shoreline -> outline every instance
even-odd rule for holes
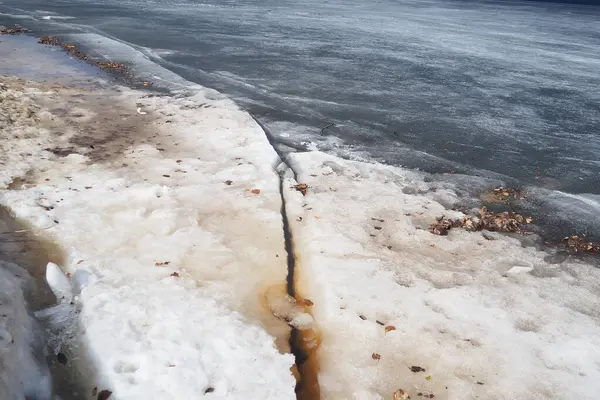
[[[528,239],[523,241],[527,245],[533,245],[551,252],[557,250],[570,252],[566,239],[574,236],[583,237],[595,245],[600,243],[600,226],[591,217],[593,210],[584,209],[585,194],[574,194],[547,189],[542,186],[531,186],[512,178],[503,179],[474,175],[465,175],[457,174],[453,171],[447,173],[423,171],[423,178],[432,180],[431,190],[448,189],[461,194],[445,204],[447,208],[458,209],[477,214],[475,210],[484,206],[501,211],[516,212],[535,220],[532,232],[540,238],[534,243]],[[109,74],[115,83],[122,84],[132,89],[166,94],[172,91],[159,81],[156,85],[147,77],[138,76],[133,69],[134,65],[118,59],[93,57],[85,53],[85,47],[74,44],[64,43],[52,36],[41,36],[39,40],[52,47],[58,47],[71,56],[91,66],[100,68]],[[492,190],[504,186],[522,191],[525,195],[520,199],[505,206],[503,204],[486,202],[482,197]],[[600,263],[600,253],[584,254],[584,261]],[[285,147],[289,145],[271,134],[273,145],[278,148]],[[349,160],[353,160],[352,156],[334,155]],[[260,123],[263,130],[268,129],[266,125],[253,116]],[[38,38],[28,31],[22,34]],[[380,163],[375,160],[360,160],[371,163]],[[573,252],[572,256],[581,257],[581,253]],[[101,68],[104,64],[109,65],[107,69]],[[310,151],[296,148],[295,151]],[[474,181],[468,185],[469,178]],[[118,67],[112,68],[112,63]],[[189,81],[190,85],[197,85]],[[189,90],[195,90],[190,86]]]
[[[230,313],[255,296],[276,284],[285,284],[285,248],[282,237],[265,242],[257,237],[266,231],[281,236],[281,196],[285,197],[286,213],[296,252],[296,284],[304,298],[302,310],[268,299],[271,310],[299,325],[313,326],[312,317],[319,328],[317,354],[322,398],[386,398],[401,389],[418,398],[423,393],[447,400],[495,395],[564,398],[567,386],[583,398],[593,395],[590,382],[599,374],[591,357],[581,367],[576,362],[586,338],[595,347],[598,332],[590,321],[598,321],[594,268],[570,259],[551,266],[535,248],[522,248],[519,240],[495,233],[490,240],[481,234],[453,230],[443,237],[428,233],[429,226],[440,213],[460,217],[439,204],[453,195],[449,189],[430,190],[419,173],[389,166],[345,160],[318,152],[294,153],[286,157],[299,178],[280,181],[272,166],[279,159],[251,118],[227,100],[199,95],[192,97],[131,97],[132,90],[107,97],[106,110],[125,100],[127,118],[150,120],[151,131],[141,137],[134,129],[131,142],[80,142],[66,153],[53,153],[43,162],[44,174],[29,176],[17,191],[2,192],[2,203],[38,227],[52,226],[51,231],[71,252],[64,271],[74,274],[81,270],[93,275],[82,303],[94,304],[106,292],[119,294],[120,307],[135,309],[161,291],[172,290],[198,306],[228,304],[225,311],[217,305],[216,318],[236,326],[248,319],[229,321]],[[102,387],[122,386],[133,390],[125,380],[145,376],[138,371],[146,366],[138,355],[118,362],[115,372],[106,372]],[[289,395],[290,381],[283,371],[291,359],[260,346],[254,350],[266,351],[275,365],[262,372],[276,374],[264,377],[268,383],[287,382],[265,398]],[[86,218],[91,221],[88,233],[102,226],[111,236],[91,244],[77,237]],[[186,235],[197,235],[195,245],[208,241],[220,251],[196,254]],[[521,363],[529,365],[539,382],[532,383],[511,369]],[[93,111],[59,116],[85,124],[98,116]],[[224,273],[197,268],[205,260],[217,263],[220,270],[238,262],[237,267]],[[199,309],[188,307],[169,322],[178,326],[183,318],[194,319]],[[96,334],[114,335],[97,324],[111,322],[105,314],[89,329]],[[267,342],[274,337],[251,324],[243,327]],[[555,339],[575,354],[554,358]],[[125,275],[137,283],[113,290],[106,282],[118,283]],[[188,367],[208,367],[220,359],[217,351],[208,364],[201,357]],[[141,282],[152,287],[151,292],[128,298]],[[235,273],[259,273],[263,276],[231,281]],[[249,340],[241,345],[255,343],[241,330],[228,340]],[[188,329],[206,324],[216,315],[205,315]],[[134,314],[135,330],[148,329]],[[126,247],[122,232],[139,247]],[[308,185],[304,194],[293,187],[299,182]],[[207,394],[224,388],[204,385]],[[229,248],[242,257],[220,261],[231,256]],[[578,327],[578,337],[563,327]],[[219,205],[205,200],[217,194]],[[214,112],[215,119],[195,119]],[[190,244],[182,258],[181,243]],[[118,219],[119,225],[105,219],[105,215]],[[275,290],[275,300],[288,300]],[[111,197],[106,206],[94,202]],[[543,385],[559,387],[545,392]],[[133,221],[144,228],[135,231]],[[190,187],[187,179],[197,179]]]

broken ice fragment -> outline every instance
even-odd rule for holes
[[[72,285],[69,279],[65,275],[58,265],[50,262],[46,267],[46,279],[49,286],[56,297],[60,301],[70,301],[72,297],[73,292]]]
[[[533,271],[534,267],[516,266],[511,267],[506,273],[508,274],[512,274],[527,273]]]

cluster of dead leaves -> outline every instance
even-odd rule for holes
[[[62,48],[66,51],[73,57],[87,62],[102,69],[122,74],[129,72],[126,66],[122,63],[111,61],[100,61],[91,59],[89,56],[80,50],[73,44],[66,44],[61,42],[58,38],[51,36],[45,36],[40,38],[39,43],[47,45],[63,47]]]
[[[18,26],[12,27],[14,28],[9,28],[2,26],[0,26],[0,34],[13,35],[20,34],[28,32],[28,30],[22,27]]]
[[[110,61],[100,61],[95,64],[102,69],[108,70],[119,71],[125,71],[127,67],[123,64],[118,62]]]
[[[486,230],[500,232],[513,232],[518,233],[522,232],[521,225],[531,223],[533,219],[514,212],[507,211],[499,213],[488,211],[486,207],[482,207],[479,211],[479,216],[475,216],[467,215],[460,219],[450,219],[443,216],[437,218],[435,223],[430,226],[430,232],[434,234],[443,236],[447,235],[449,230],[453,228],[462,228],[468,231],[477,231]]]
[[[44,36],[39,39],[39,43],[47,45],[58,46],[60,45],[58,38],[51,36]]]
[[[584,252],[596,254],[600,253],[600,243],[597,243],[586,241],[584,236],[572,235],[574,236],[568,236],[563,239],[563,241],[567,249],[576,253],[579,252]]]
[[[506,203],[512,201],[523,199],[524,197],[520,189],[513,188],[500,186],[492,189],[483,193],[480,197],[485,201],[491,203]]]

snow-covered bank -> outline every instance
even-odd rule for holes
[[[436,216],[453,214],[437,202],[454,195],[450,192],[431,192],[418,174],[392,167],[343,160],[317,152],[290,155],[298,180],[309,185],[306,197],[291,189],[285,194],[297,255],[296,290],[314,302],[312,312],[320,329],[322,342],[317,353],[320,366],[319,380],[323,399],[389,399],[397,389],[404,389],[413,398],[426,398],[433,394],[436,399],[596,399],[600,374],[600,271],[586,264],[570,261],[552,265],[544,261],[545,253],[522,247],[519,241],[497,234],[470,233],[457,230],[444,237],[432,235],[427,229]]]
[[[287,273],[280,211],[279,180],[272,166],[278,159],[258,126],[231,102],[208,90],[186,98],[143,97],[140,92],[90,91],[2,78],[3,105],[12,110],[0,131],[2,167],[0,202],[17,216],[50,235],[64,247],[68,257],[62,269],[70,275],[76,308],[81,308],[78,330],[91,354],[68,361],[75,365],[88,356],[96,375],[87,377],[88,391],[110,390],[117,399],[161,398],[195,399],[205,395],[217,398],[294,398],[293,356],[278,352],[273,336],[284,339],[278,346],[284,350],[288,327],[270,314],[263,295],[270,287],[284,284]],[[62,337],[53,351],[69,346],[72,338]]]

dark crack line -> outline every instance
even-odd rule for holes
[[[274,136],[268,128],[259,120],[252,114],[249,114],[259,126],[260,126],[264,133],[271,146],[277,154],[280,160],[280,164],[282,164],[293,173],[294,180],[298,181],[297,180],[297,173],[294,169],[289,163],[285,154],[278,148],[277,143],[278,143]],[[273,166],[273,167],[280,177],[280,181],[284,181],[284,176],[285,170],[283,171],[278,170],[278,165]],[[282,198],[282,204],[286,204],[283,198],[283,191],[280,189]],[[282,184],[280,188],[283,189]]]
[[[279,157],[280,162],[273,166],[274,171],[279,175],[279,189],[281,201],[281,207],[280,211],[282,218],[283,225],[284,245],[287,255],[287,264],[288,272],[286,285],[288,295],[295,297],[296,293],[294,280],[295,274],[296,259],[295,254],[293,236],[290,228],[284,192],[285,175],[288,169],[293,173],[293,177],[297,182],[297,173],[289,163],[285,154],[277,147],[275,138],[268,128],[253,115],[249,114],[262,129],[267,139]],[[299,330],[292,326],[289,341],[291,353],[295,356],[295,362],[299,375],[299,379],[296,386],[296,393],[298,394],[303,382],[302,370],[301,366],[307,361],[308,355],[305,350],[301,347],[301,336]],[[286,168],[279,168],[283,164]]]

